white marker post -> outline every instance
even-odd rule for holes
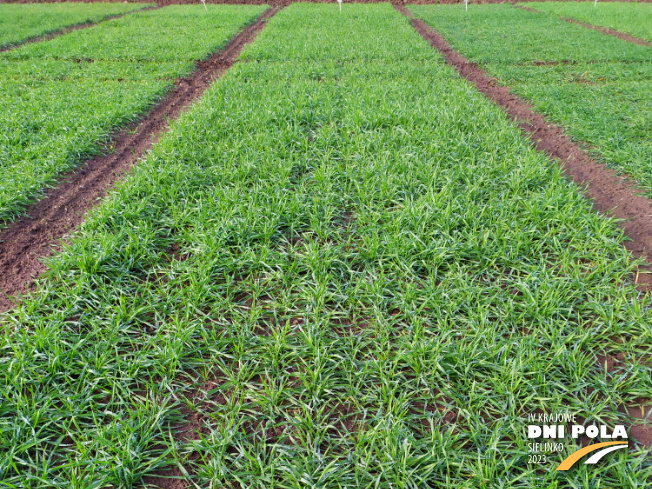
[[[342,0],[337,0],[339,5],[340,12],[341,14],[342,8]]]
[[[468,12],[468,0],[464,0],[465,6],[466,11]]]

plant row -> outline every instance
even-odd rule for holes
[[[37,4],[0,4],[0,48],[18,44],[32,38],[68,27],[91,22],[98,22],[107,17],[135,11],[154,4],[148,3],[69,3],[46,4],[35,3]]]
[[[0,4],[0,48],[17,44],[26,40],[68,27],[91,22],[97,22],[109,16],[128,13],[154,4],[138,3],[61,3],[59,4]]]
[[[596,5],[590,2],[531,2],[522,5],[538,10],[566,18],[570,18],[597,26],[624,32],[648,41],[652,41],[652,7],[649,3],[627,2],[606,2]]]

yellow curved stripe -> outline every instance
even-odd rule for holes
[[[588,446],[578,450],[569,456],[558,466],[556,470],[568,470],[581,458],[585,455],[592,452],[604,447],[615,445],[625,445],[629,443],[625,441],[615,441],[613,442],[605,442],[594,444]]]

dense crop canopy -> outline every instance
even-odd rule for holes
[[[639,296],[631,283],[632,264],[615,223],[593,211],[590,204],[547,157],[536,152],[505,114],[454,73],[391,5],[317,5],[295,4],[280,12],[232,70],[223,77],[171,129],[125,182],[96,210],[64,252],[56,256],[39,292],[7,317],[0,359],[3,401],[0,417],[0,467],[8,481],[56,486],[130,486],[165,462],[180,463],[201,487],[552,487],[557,477],[551,469],[528,465],[523,416],[536,410],[575,412],[610,423],[627,420],[617,406],[652,394],[651,368],[640,359],[650,353],[651,319],[647,299]],[[652,477],[646,457],[620,453],[617,464],[578,468],[565,477],[574,488],[594,479],[617,488]],[[625,370],[607,374],[595,354],[625,354]],[[173,441],[182,409],[193,430]]]
[[[602,27],[618,30],[652,42],[652,7],[649,3],[629,2],[601,2],[596,6],[590,2],[527,2],[526,6],[552,14],[573,19]]]
[[[108,16],[130,12],[152,5],[143,3],[62,3],[58,4],[30,4],[26,5],[0,4],[0,48],[22,42],[28,39],[67,27],[84,23],[100,21]]]

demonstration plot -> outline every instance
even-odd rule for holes
[[[266,6],[212,6],[207,11],[201,6],[173,6],[158,10],[138,13],[66,35],[47,42],[32,44],[0,55],[0,131],[4,136],[0,141],[0,225],[13,219],[48,186],[54,184],[58,175],[73,168],[86,158],[108,149],[104,145],[113,130],[135,120],[172,87],[176,79],[189,73],[195,62],[218,50],[243,27],[257,18],[265,10]]]
[[[109,16],[126,13],[152,5],[144,3],[61,3],[59,4],[0,4],[0,48],[16,44],[31,38],[75,25],[99,21]]]
[[[529,12],[505,5],[477,5],[467,13],[452,6],[411,6],[411,11],[441,33],[461,54],[478,63],[515,93],[532,104],[535,110],[563,127],[570,136],[582,143],[591,154],[615,169],[629,173],[651,195],[652,173],[652,50],[543,14]]]
[[[506,487],[547,487],[555,482],[554,465],[529,465],[524,426],[528,412],[570,411],[611,424],[630,421],[617,407],[640,397],[652,397],[651,367],[637,359],[649,353],[650,308],[631,283],[633,267],[616,224],[597,214],[549,158],[537,152],[500,110],[459,77],[390,5],[321,5],[295,4],[277,14],[236,66],[166,133],[150,154],[86,222],[67,248],[55,258],[38,294],[4,317],[9,334],[2,337],[3,415],[0,420],[0,466],[8,483],[79,481],[80,486],[130,486],[176,460],[200,487],[487,487],[489,479],[503,481]],[[564,476],[577,488],[589,477],[618,488],[650,479],[652,470],[643,453],[614,453],[611,464],[577,468]],[[624,355],[623,370],[607,373],[596,362],[596,354]]]
[[[652,41],[652,5],[648,3],[626,2],[600,2],[596,5],[592,2],[529,2],[521,5],[548,13],[570,18],[597,26],[624,32],[648,41]]]

